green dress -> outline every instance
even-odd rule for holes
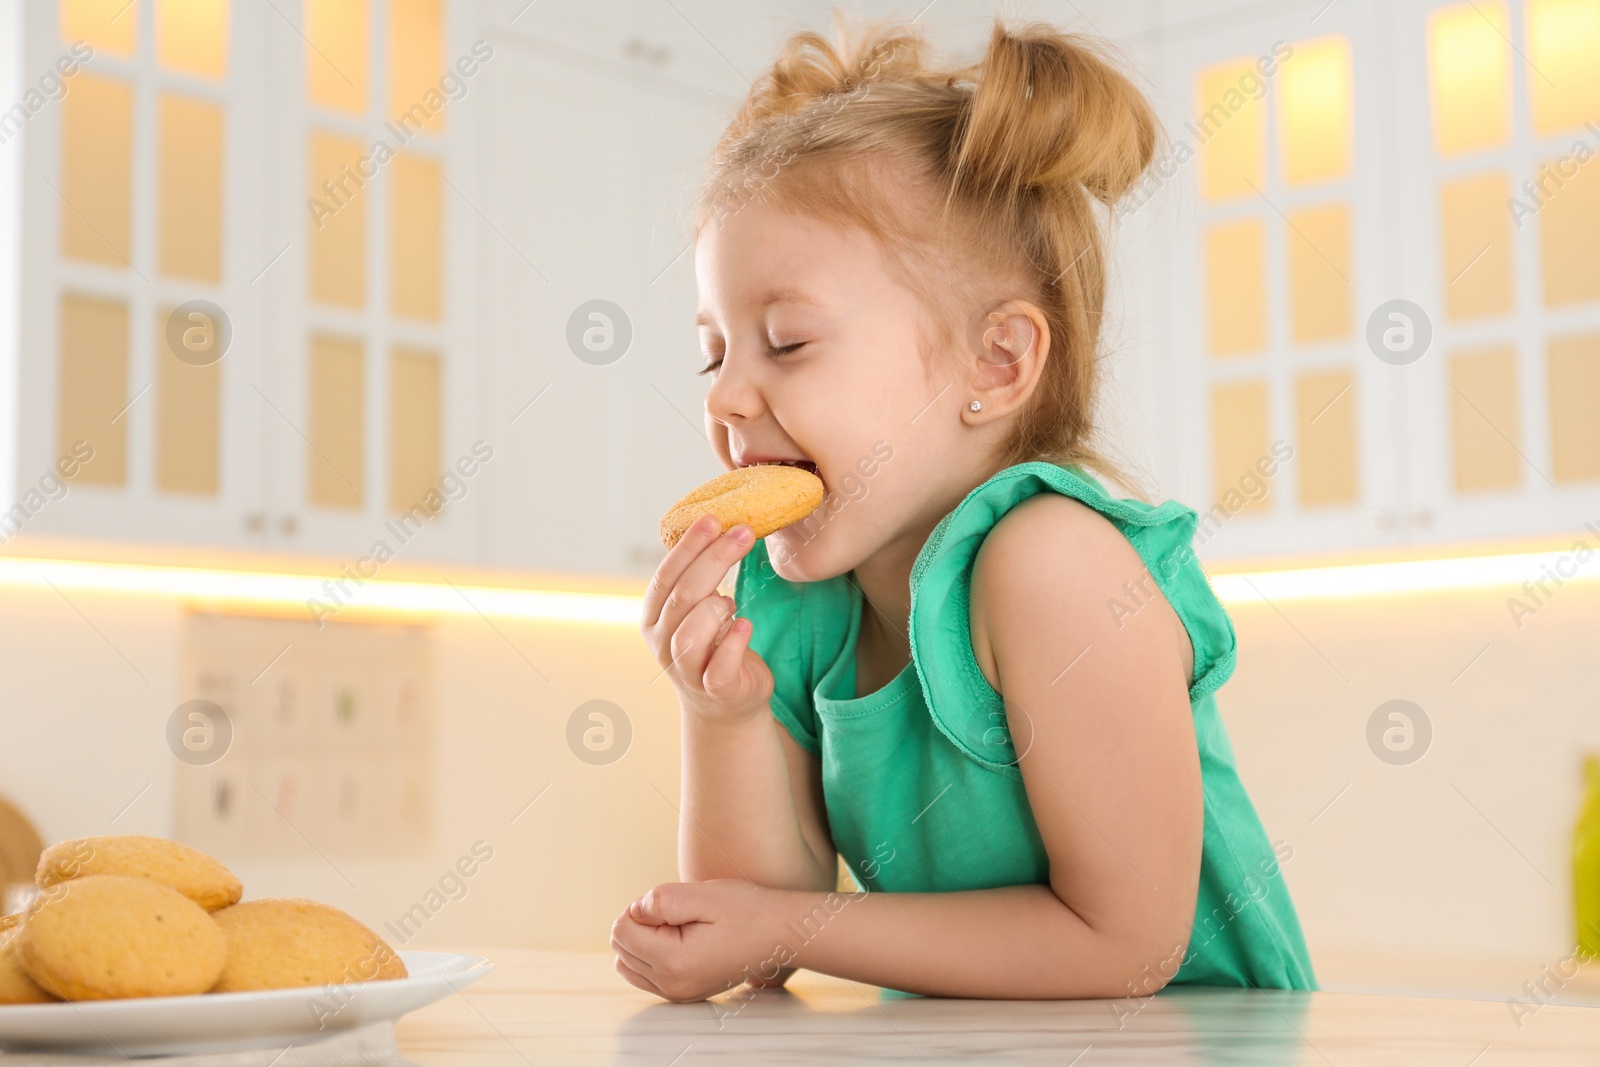
[[[1195,668],[1189,690],[1203,778],[1204,834],[1196,913],[1188,949],[1162,968],[1172,983],[1317,989],[1298,920],[1273,849],[1236,771],[1233,753],[1213,693],[1233,672],[1237,645],[1233,628],[1191,548],[1197,513],[1176,500],[1155,505],[1113,497],[1080,469],[1035,460],[1005,468],[974,489],[938,524],[919,553],[910,575],[910,663],[892,681],[871,694],[856,697],[855,651],[864,600],[849,575],[799,584],[777,576],[759,539],[737,569],[736,612],[754,621],[751,645],[774,675],[773,713],[799,744],[820,759],[826,810],[833,843],[864,890],[892,892],[962,891],[1049,881],[1049,861],[1026,795],[1001,696],[989,686],[976,662],[969,631],[970,578],[983,538],[1009,509],[1037,493],[1055,490],[1105,514],[1132,543],[1189,633]]]

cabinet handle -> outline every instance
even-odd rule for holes
[[[279,526],[281,534],[287,537],[291,537],[296,534],[298,525],[297,518],[292,515],[285,515],[280,518]]]
[[[649,64],[653,66],[665,66],[670,62],[672,55],[670,48],[666,46],[652,46],[646,41],[637,37],[625,42],[624,51],[629,57]]]
[[[1432,521],[1431,510],[1424,508],[1420,508],[1412,511],[1409,517],[1410,525],[1414,527],[1422,528],[1426,528],[1430,526]]]
[[[1376,530],[1380,533],[1387,533],[1394,529],[1397,521],[1393,512],[1381,510],[1373,513],[1373,523]]]
[[[244,527],[248,532],[259,533],[265,528],[265,517],[263,513],[259,512],[251,512],[244,517]]]

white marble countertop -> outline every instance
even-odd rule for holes
[[[735,990],[701,1004],[668,1004],[629,985],[614,971],[612,954],[473,948],[496,963],[495,973],[453,997],[405,1016],[395,1028],[399,1056],[424,1067],[619,1064],[679,1067],[716,1063],[758,1065],[892,1063],[915,1065],[1029,1063],[1092,1067],[1102,1064],[1441,1065],[1448,1067],[1600,1063],[1600,1008],[1551,1004],[1515,1015],[1506,1002],[1344,993],[1201,989],[1173,990],[1142,1001],[996,1001],[928,999],[880,1000],[877,988],[805,972],[796,973],[787,990]]]

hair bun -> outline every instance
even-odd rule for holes
[[[837,6],[832,13],[838,45],[814,31],[804,30],[787,38],[776,61],[753,85],[733,125],[740,130],[771,116],[795,113],[827,97],[851,92],[874,82],[910,79],[922,74],[926,42],[915,26],[890,20],[861,20],[858,28]]]
[[[971,70],[977,86],[951,151],[958,182],[983,198],[1014,187],[1080,186],[1108,206],[1133,186],[1154,156],[1159,126],[1150,105],[1131,80],[1108,61],[1090,39],[1059,31],[1046,23],[1033,23],[1013,31],[996,22],[983,58]]]

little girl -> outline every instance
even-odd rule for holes
[[[793,36],[722,135],[697,212],[696,264],[708,434],[723,464],[798,463],[823,479],[826,501],[807,520],[754,542],[750,528],[701,519],[664,558],[646,594],[642,631],[681,699],[683,774],[679,859],[683,882],[659,885],[631,904],[612,928],[617,970],[632,984],[673,1001],[701,1000],[739,985],[778,986],[798,967],[882,986],[886,995],[1045,999],[1150,995],[1170,982],[1315,989],[1313,971],[1274,850],[1240,781],[1213,694],[1235,669],[1235,632],[1191,549],[1197,514],[1181,503],[1111,497],[1089,471],[1132,485],[1092,444],[1109,209],[1140,177],[1157,147],[1158,125],[1143,95],[1087,42],[1042,24],[994,29],[980,63],[955,69],[930,65],[913,26],[876,23],[858,37],[841,21],[838,47],[810,31]],[[717,587],[737,562],[733,598]]]

